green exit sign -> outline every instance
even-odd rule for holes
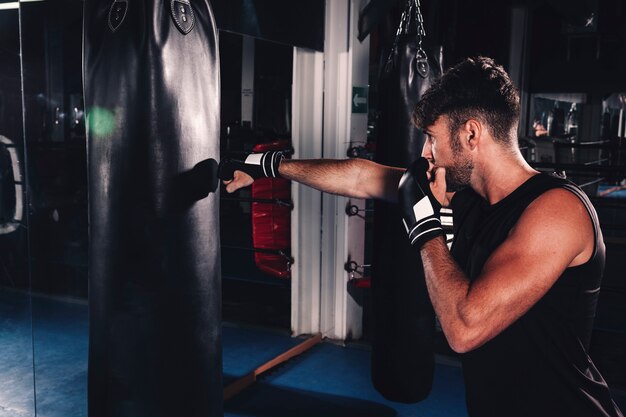
[[[352,93],[352,113],[368,113],[368,86],[353,86]]]

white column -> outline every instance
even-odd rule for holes
[[[367,2],[359,0],[352,0],[351,5],[351,18],[350,55],[351,61],[352,87],[366,87],[369,92],[369,36],[362,42],[358,42],[358,21],[359,11]],[[364,256],[365,250],[365,222],[364,215],[347,217],[347,225],[344,236],[346,247],[346,251],[341,266],[349,259],[362,266],[365,262]],[[349,278],[343,269],[343,291],[342,295],[346,300],[345,304],[344,333],[341,338],[345,339],[349,338],[356,339],[362,337],[362,322],[363,314],[362,307],[355,302],[347,291],[346,284]],[[361,113],[352,112],[355,99],[355,91],[351,90],[349,107],[351,111],[350,116],[350,143],[346,145],[342,144],[342,152],[346,155],[346,147],[357,145],[364,146],[367,141],[367,128],[368,116],[367,112]],[[360,209],[365,209],[366,204],[365,200],[351,199],[348,204],[355,205]],[[344,211],[340,213],[341,217],[346,218],[344,205]],[[368,97],[361,97],[362,101]],[[368,275],[370,270],[366,268]]]
[[[292,196],[294,203],[294,209],[292,213],[291,246],[295,262],[292,268],[292,304],[291,325],[293,335],[320,333],[320,286],[321,207],[322,193],[311,188],[293,183],[292,188]],[[324,69],[323,53],[294,47],[292,101],[292,142],[295,150],[294,159],[314,159],[322,157],[323,97],[323,81]]]
[[[348,257],[363,265],[364,224],[362,219],[347,217],[345,210],[348,199],[318,192],[296,184],[292,189],[295,206],[292,216],[292,250],[295,260],[292,270],[292,331],[294,335],[320,332],[327,337],[339,340],[360,337],[362,332],[362,310],[347,292],[348,273],[343,269]],[[356,36],[358,13],[366,0],[327,0],[324,54],[297,48],[294,53],[293,110],[292,140],[295,148],[295,158],[317,158],[344,159],[351,142],[366,142],[367,114],[352,114],[352,86],[367,86],[369,66],[369,40],[359,43]],[[351,204],[364,208],[365,202],[352,200]]]
[[[360,44],[356,38],[356,23],[363,0],[328,0],[326,4],[326,18],[324,94],[324,127],[323,154],[324,158],[344,159],[351,140],[358,138],[364,142],[366,131],[367,115],[352,116],[352,88],[357,75],[359,84],[367,79],[368,66],[368,44]],[[358,224],[352,224],[345,212],[345,208],[348,200],[343,197],[324,195],[322,201],[321,328],[323,334],[330,338],[341,340],[361,337],[362,310],[350,296],[347,291],[348,275],[343,268],[349,256],[358,263],[363,263],[363,233]]]

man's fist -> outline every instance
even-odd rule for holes
[[[227,158],[220,162],[218,173],[221,180],[233,180],[235,170],[244,172],[254,179],[265,177],[270,177],[275,178],[280,177],[279,168],[280,163],[284,157],[282,151],[270,151],[262,153],[253,153],[248,156],[245,161],[240,161]]]
[[[403,216],[403,221],[411,244],[420,248],[427,241],[444,234],[439,215],[441,205],[433,195],[431,191],[430,182],[428,178],[429,162],[424,158],[419,158],[410,165],[402,177],[398,187],[398,197],[399,203]]]
[[[223,181],[227,192],[232,193],[240,189],[251,185],[255,181],[252,177],[245,173],[237,170],[234,173],[233,179]]]
[[[280,178],[279,169],[280,163],[284,157],[282,152],[278,151],[269,151],[262,153],[253,153],[248,156],[245,161],[240,161],[232,159],[225,159],[220,162],[218,170],[218,176],[226,185],[227,192],[231,193],[240,188],[251,185],[255,179],[266,177]]]

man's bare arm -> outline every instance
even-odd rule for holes
[[[591,220],[582,203],[569,191],[557,189],[548,192],[541,196],[527,208],[507,239],[488,259],[480,275],[472,283],[452,258],[442,238],[437,238],[425,243],[421,250],[428,291],[445,334],[452,348],[458,352],[470,351],[492,339],[529,310],[552,286],[567,267],[581,264],[587,261],[592,254],[594,241]]]
[[[356,158],[341,160],[324,159],[304,160],[284,160],[280,163],[279,172],[282,177],[314,188],[321,191],[353,198],[370,199],[382,199],[393,202],[397,201],[397,191],[398,183],[405,169],[385,166],[365,159]],[[251,177],[240,171],[236,171],[233,181],[225,181],[227,192],[233,192],[240,188],[250,185],[253,181]]]

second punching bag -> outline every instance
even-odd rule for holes
[[[389,400],[408,403],[420,401],[427,397],[431,389],[434,369],[434,312],[427,292],[419,253],[409,244],[397,205],[376,200],[375,207],[372,295],[373,323],[372,362],[372,377],[375,388]],[[416,103],[434,79],[441,75],[441,53],[426,56],[415,36],[398,36],[396,40],[392,53],[382,73],[379,84],[380,97],[376,161],[382,164],[399,167],[406,167],[421,154],[424,138],[411,122],[411,115]]]
[[[217,182],[211,176],[219,150],[219,71],[217,31],[208,0],[86,0],[84,7],[84,89],[88,128],[90,345],[89,350],[89,417],[155,417],[188,416],[218,417],[222,415],[221,307],[218,194],[214,193]]]

